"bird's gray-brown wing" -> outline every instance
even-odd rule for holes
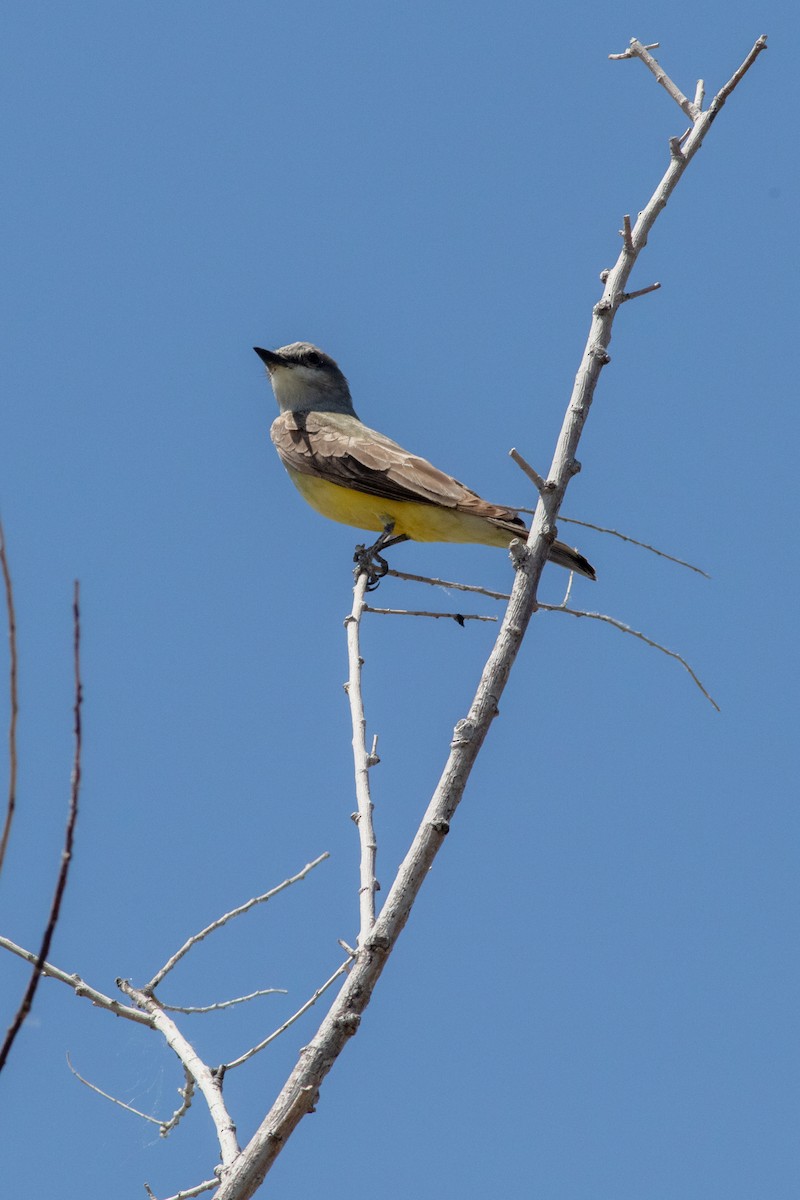
[[[525,527],[514,510],[487,502],[453,477],[435,467],[428,461],[407,451],[386,436],[366,426],[355,417],[345,414],[294,411],[281,414],[271,426],[271,438],[285,466],[302,474],[315,476],[355,490],[393,500],[432,504],[454,509],[519,529],[524,537]]]

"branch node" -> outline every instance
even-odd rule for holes
[[[454,747],[468,745],[473,739],[475,732],[475,728],[472,722],[467,719],[461,719],[457,723],[454,729],[454,734],[450,745]],[[521,543],[516,543],[522,546],[524,550],[528,549]]]
[[[669,141],[670,154],[672,159],[678,162],[684,162],[685,156],[681,147],[681,138],[675,137],[671,137]]]
[[[351,1038],[357,1031],[360,1024],[360,1016],[353,1012],[345,1012],[337,1019],[337,1025],[344,1035]]]

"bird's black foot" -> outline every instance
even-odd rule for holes
[[[382,578],[387,574],[389,568],[387,560],[372,546],[368,547],[360,543],[355,549],[353,560],[356,565],[354,572],[356,579],[364,572],[367,576],[367,585],[365,590],[369,592],[374,591],[378,586]]]
[[[354,574],[356,578],[362,573],[367,574],[367,585],[365,590],[369,592],[374,591],[378,586],[381,579],[388,573],[389,565],[380,552],[391,546],[408,540],[407,535],[401,535],[393,536],[394,523],[385,526],[382,533],[373,545],[368,547],[363,544],[356,545],[353,560],[356,564]]]

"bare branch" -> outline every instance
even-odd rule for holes
[[[179,1088],[178,1092],[181,1097],[181,1103],[169,1119],[161,1125],[160,1136],[165,1139],[177,1125],[190,1108],[194,1097],[195,1087],[195,1081],[190,1072],[184,1066],[184,1076],[185,1080],[183,1088]]]
[[[652,48],[656,48],[658,44],[652,47],[645,46],[635,38],[630,41],[629,50],[620,55],[609,55],[610,60],[618,60],[634,57],[638,57],[654,74],[657,81],[688,116],[694,121],[699,114],[699,110],[680,90],[662,69],[657,61],[648,51]]]
[[[548,480],[545,480],[524,458],[514,447],[509,451],[509,455],[522,470],[538,490],[539,494],[543,496],[547,493],[552,492],[554,484]]]
[[[41,968],[42,974],[66,984],[73,990],[78,997],[88,999],[94,1006],[107,1010],[113,1014],[153,1028],[153,1022],[147,1015],[138,1009],[125,1005],[117,999],[108,996],[87,984],[79,975],[66,972],[48,962],[43,962]],[[32,964],[36,964],[39,958],[36,954],[21,947],[5,937],[0,936],[0,948],[5,949]]]
[[[712,577],[695,565],[659,550],[653,546],[626,535],[614,529],[600,526],[592,523],[562,516],[559,518],[561,522],[574,524],[614,536],[623,541],[640,547],[656,555],[699,574],[708,580]]]
[[[418,582],[433,586],[475,593],[499,600],[509,600],[511,594],[489,590],[481,586],[471,585],[398,571],[390,568],[387,574],[396,578],[407,581]],[[526,510],[532,513],[535,510]]]
[[[171,1005],[160,1001],[160,1006],[166,1011],[184,1014],[204,1014],[232,1007],[266,995],[277,994],[288,994],[287,989],[279,988],[258,989],[248,995],[214,1003],[206,1006],[185,1006]]]
[[[219,1179],[216,1177],[213,1179],[205,1181],[200,1184],[188,1189],[183,1189],[166,1200],[192,1200],[196,1197],[219,1186]],[[145,1182],[144,1186],[149,1200],[156,1200],[155,1195],[149,1185]]]
[[[719,706],[704,686],[690,665],[682,656],[650,638],[626,624],[606,614],[568,608],[563,605],[551,605],[539,602],[539,609],[550,612],[562,612],[577,617],[583,617],[603,622],[611,625],[615,628],[640,640],[679,662],[689,674],[696,685],[717,712],[721,711]]]
[[[212,1071],[203,1061],[169,1016],[164,1011],[157,999],[148,992],[134,987],[126,980],[117,979],[117,986],[151,1017],[153,1026],[159,1031],[179,1059],[186,1072],[193,1077],[205,1100],[215,1127],[223,1166],[230,1166],[240,1154],[235,1125],[228,1112],[222,1093],[223,1070]]]
[[[612,61],[620,61],[632,58],[636,56],[633,50],[630,48],[623,52],[618,54],[609,54],[608,59]],[[649,51],[660,47],[660,42],[646,44],[644,48]]]
[[[656,282],[643,288],[630,292],[626,292],[621,295],[618,301],[620,305],[629,301],[651,293],[661,288],[661,282]]]
[[[73,1075],[83,1084],[92,1091],[116,1105],[148,1122],[163,1128],[164,1123],[148,1114],[144,1113],[106,1092],[82,1076],[73,1065],[70,1055],[67,1053],[66,1057],[68,1066]]]
[[[16,730],[18,715],[18,659],[16,635],[16,623],[12,582],[7,558],[4,531],[0,521],[0,564],[4,580],[7,616],[9,649],[9,671],[10,713],[8,738],[9,752],[9,781],[6,814],[0,845],[0,873],[3,866],[16,806],[17,758]]]
[[[295,874],[260,896],[252,898],[245,903],[215,920],[198,933],[190,937],[178,951],[171,957],[142,990],[150,993],[188,952],[195,945],[231,920],[245,913],[257,905],[268,901],[278,894],[306,877],[312,870],[329,857],[329,852],[324,852]]]
[[[761,35],[743,62],[726,84],[722,87],[710,104],[708,112],[711,120],[715,118],[731,93],[740,82],[746,73],[755,62],[759,54],[767,49],[767,35]]]
[[[631,254],[634,249],[632,239],[632,234],[631,219],[629,214],[625,214],[623,220],[623,229],[619,232],[623,239],[624,248]]]
[[[31,978],[19,1008],[7,1032],[0,1054],[0,1072],[4,1067],[14,1041],[31,1008],[48,953],[60,912],[61,904],[67,881],[72,855],[80,786],[82,737],[81,722],[82,688],[80,669],[80,626],[79,585],[77,580],[74,585],[73,602],[73,657],[75,696],[73,709],[74,719],[74,750],[70,797],[61,862],[47,923]]]
[[[351,951],[352,957],[347,959],[333,974],[328,980],[323,983],[307,1001],[279,1027],[265,1039],[237,1059],[225,1064],[225,1071],[230,1070],[243,1064],[266,1047],[305,1014],[340,976],[347,971],[357,951]],[[346,949],[345,943],[340,943]]]
[[[439,618],[451,619],[462,626],[468,621],[495,622],[499,619],[495,616],[490,616],[475,614],[465,614],[433,611],[377,608],[365,604],[363,611],[379,615],[399,615],[416,617]]]
[[[508,678],[535,607],[538,583],[548,555],[550,536],[568,485],[576,470],[578,446],[603,366],[610,361],[608,352],[614,317],[634,265],[652,227],[711,125],[707,113],[698,119],[684,149],[682,161],[673,160],[632,230],[633,253],[623,247],[615,266],[608,273],[601,302],[595,307],[584,353],[558,439],[547,481],[553,488],[540,496],[524,555],[515,556],[516,576],[506,613],[467,714],[456,725],[447,762],[422,821],[368,938],[363,942],[347,978],[314,1037],[304,1048],[279,1095],[233,1168],[223,1173],[216,1200],[250,1200],[294,1129],[314,1106],[321,1084],[356,1028],[446,835],[479,752],[498,709]]]
[[[346,690],[350,706],[356,795],[358,810],[356,816],[360,847],[360,875],[359,898],[360,926],[358,945],[363,944],[375,922],[375,895],[379,885],[376,876],[377,842],[374,827],[369,774],[371,763],[366,744],[366,724],[361,683],[363,662],[360,651],[360,620],[365,608],[365,596],[369,580],[368,572],[362,569],[356,577],[352,610],[345,621],[347,636],[349,674]]]

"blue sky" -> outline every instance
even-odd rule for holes
[[[717,9],[683,3],[539,8],[509,0],[493,4],[45,4],[32,0],[6,17],[2,157],[7,166],[0,497],[16,591],[21,669],[19,813],[0,894],[3,933],[33,947],[43,924],[61,844],[71,762],[71,585],[78,576],[83,593],[85,778],[70,885],[50,958],[108,992],[118,975],[143,983],[191,932],[327,851],[332,855],[309,879],[201,946],[163,988],[167,1002],[199,1005],[269,986],[290,990],[233,1012],[186,1019],[186,1032],[211,1063],[237,1055],[280,1023],[334,970],[357,928],[357,856],[342,620],[350,605],[353,530],[324,522],[295,494],[267,438],[276,406],[251,347],[311,339],[340,361],[361,417],[500,503],[534,502],[509,448],[546,470],[621,218],[648,200],[685,121],[641,64],[608,62],[634,36],[661,43],[661,63],[688,93],[701,75],[713,94],[764,31],[771,45],[727,106],[656,227],[631,283],[663,288],[621,311],[564,513],[626,532],[703,566],[711,582],[606,537],[562,526],[598,568],[598,583],[576,581],[573,602],[614,615],[685,655],[722,707],[716,715],[677,664],[605,626],[542,613],[534,622],[457,819],[363,1023],[263,1191],[349,1197],[356,1170],[382,1198],[502,1195],[557,1200],[794,1197],[798,1170],[797,903],[796,375],[790,355],[797,328],[795,6],[767,1]],[[107,1016],[47,981],[1,1081],[8,1193],[89,1197],[167,1195],[207,1177],[217,1159],[213,1133],[199,1102],[169,1140],[77,1084],[64,1057],[100,1087],[162,1118],[173,1110],[182,1074],[156,1036]],[[490,626],[373,618],[364,629],[365,701],[383,760],[373,776],[381,880],[387,889],[441,770],[453,724],[465,713],[494,633]],[[317,1011],[227,1082],[229,1103],[245,1140],[323,1015]],[[506,555],[481,547],[399,546],[397,566],[501,589],[512,582]],[[380,587],[381,604],[452,608],[456,600],[392,582]],[[28,976],[18,962],[0,958],[2,1012],[11,1013]],[[557,602],[565,576],[549,568],[541,598]]]

